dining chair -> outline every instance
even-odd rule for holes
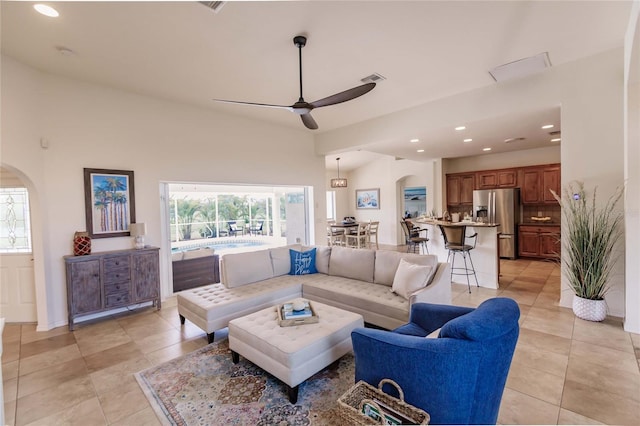
[[[346,240],[346,246],[360,249],[358,248],[364,248],[368,247],[369,231],[369,222],[359,222],[356,230],[345,234]]]
[[[329,246],[345,246],[346,241],[345,236],[345,228],[336,228],[331,225],[335,225],[335,221],[329,221],[327,224],[327,241]]]
[[[373,240],[375,240],[375,249],[379,249],[378,239],[378,235],[379,221],[369,221],[368,236],[367,244],[368,248],[373,248]]]

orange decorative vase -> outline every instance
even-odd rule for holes
[[[91,254],[91,239],[89,236],[88,232],[83,232],[77,231],[79,232],[75,232],[73,242],[73,251],[75,256],[86,255]]]

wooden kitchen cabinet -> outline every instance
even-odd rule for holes
[[[513,188],[517,187],[517,169],[502,169],[500,170],[494,170],[477,172],[476,175],[477,189]]]
[[[529,167],[521,169],[522,177],[521,198],[522,204],[558,204],[550,190],[560,194],[560,164],[552,165]]]
[[[475,188],[475,173],[463,173],[461,174],[448,174],[446,178],[447,196],[447,205],[452,206],[473,205],[473,191]]]
[[[67,284],[67,300],[69,329],[74,330],[74,321],[78,317],[151,301],[159,310],[161,306],[159,270],[159,249],[154,247],[149,247],[142,249],[121,250],[105,252],[82,256],[64,256],[65,261]]]
[[[548,259],[558,259],[560,252],[560,226],[547,225],[543,226],[537,225],[519,225],[518,246],[519,256],[524,257],[528,257]]]

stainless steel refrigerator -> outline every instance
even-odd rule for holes
[[[517,256],[517,227],[520,217],[520,191],[517,187],[512,189],[473,190],[473,217],[474,221],[482,221],[486,223],[499,224],[498,230],[499,248],[500,257],[515,259]]]

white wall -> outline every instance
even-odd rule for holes
[[[34,214],[34,249],[38,298],[39,330],[66,324],[66,289],[63,256],[72,253],[71,241],[75,231],[86,229],[84,211],[83,167],[134,170],[135,176],[136,220],[147,224],[146,244],[161,246],[159,183],[163,181],[264,184],[314,187],[315,234],[323,241],[325,208],[325,173],[324,158],[314,154],[313,134],[307,131],[285,128],[212,111],[141,96],[38,72],[10,58],[2,57],[2,130],[1,162],[12,170],[20,170],[33,184],[32,193],[39,211]],[[131,238],[109,238],[93,240],[93,251],[131,248]],[[165,258],[161,255],[161,264],[163,297],[170,293]],[[40,138],[49,140],[49,149],[40,148]]]
[[[434,129],[508,114],[561,105],[562,141],[561,147],[562,185],[574,180],[583,180],[589,186],[597,184],[603,201],[624,181],[623,86],[623,48],[618,48],[590,57],[553,67],[545,72],[525,78],[504,82],[432,102],[413,108],[321,134],[316,137],[316,149],[321,154],[351,147],[365,149],[369,141],[393,139],[396,134],[408,134],[428,131],[431,125]],[[625,316],[624,293],[624,258],[614,270],[613,288],[607,299],[611,315]],[[572,296],[564,276],[560,302],[564,306],[570,306]]]
[[[558,163],[561,161],[561,157],[560,144],[554,146],[543,148],[538,148],[520,151],[482,155],[471,157],[465,157],[443,160],[445,173],[453,173],[482,170],[486,170],[516,167],[522,167],[534,165]]]

